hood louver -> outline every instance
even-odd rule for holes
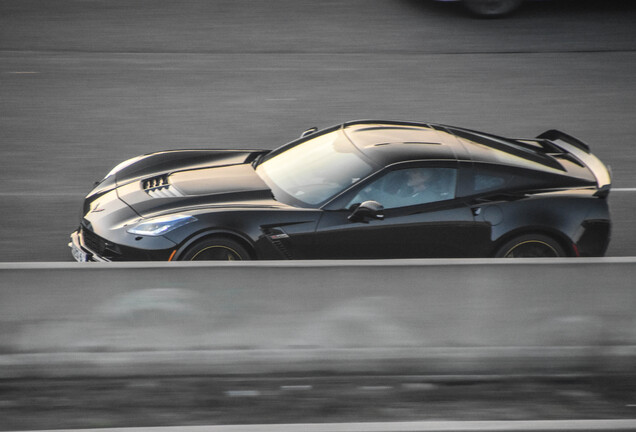
[[[147,194],[153,198],[167,198],[182,197],[185,195],[182,193],[172,185],[171,186],[169,182],[167,173],[163,175],[154,177],[142,180],[142,187]]]

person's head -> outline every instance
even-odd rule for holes
[[[413,192],[417,192],[425,190],[430,185],[430,181],[432,177],[432,171],[428,169],[412,169],[407,171],[407,186],[412,188]]]

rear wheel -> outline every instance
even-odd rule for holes
[[[512,239],[500,247],[495,256],[499,258],[522,258],[545,257],[565,257],[566,253],[560,244],[550,237],[539,234],[529,234]]]
[[[205,239],[196,243],[187,250],[181,260],[188,261],[232,261],[249,260],[250,256],[247,250],[239,243],[230,239],[219,237]]]
[[[520,6],[523,0],[464,0],[463,2],[466,8],[476,15],[487,17],[493,17],[502,16],[510,13]]]

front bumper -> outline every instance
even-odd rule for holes
[[[140,236],[134,237],[132,241],[139,243],[140,247],[132,247],[126,244],[126,239],[121,238],[116,243],[99,236],[85,226],[81,225],[78,230],[72,233],[69,245],[72,254],[76,261],[81,262],[104,262],[127,261],[168,261],[177,247],[175,243],[161,236],[155,237],[148,237]]]
[[[79,229],[70,235],[71,240],[68,245],[71,249],[71,252],[74,259],[79,262],[110,262],[111,260],[101,256],[87,247],[84,243],[83,238],[82,231],[83,230]]]

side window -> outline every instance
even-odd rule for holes
[[[476,166],[474,172],[470,186],[466,194],[469,195],[500,191],[513,191],[518,190],[549,187],[555,184],[555,176],[545,173],[511,167],[493,166],[484,165],[486,166]],[[561,179],[559,183],[564,183]]]
[[[474,193],[480,193],[503,188],[503,187],[507,182],[507,176],[502,173],[486,172],[477,172],[474,177]]]
[[[457,178],[457,170],[453,168],[427,167],[410,168],[391,171],[370,183],[357,193],[355,197],[350,201],[347,207],[369,200],[377,201],[386,208],[395,208],[429,203],[447,200],[455,198],[455,193]]]

